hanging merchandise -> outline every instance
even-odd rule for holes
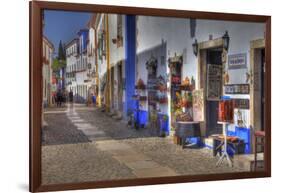
[[[234,117],[234,104],[233,100],[229,99],[227,100],[221,100],[219,103],[219,113],[218,120],[221,122],[228,122],[233,123]]]

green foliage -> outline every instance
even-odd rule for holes
[[[61,60],[65,60],[65,49],[64,49],[61,41],[60,40],[58,51],[58,59]]]
[[[64,60],[60,60],[57,58],[56,57],[53,61],[52,67],[53,71],[58,71],[62,68],[66,66],[66,61]]]
[[[65,67],[66,66],[66,62],[65,51],[64,47],[61,41],[60,41],[58,49],[58,55],[53,61],[52,67],[53,71],[59,71],[60,69]]]

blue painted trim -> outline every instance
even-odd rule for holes
[[[135,76],[136,56],[136,19],[134,15],[126,15],[125,18],[125,78],[125,93],[124,112],[123,112],[125,117],[127,117],[128,110],[136,109],[136,103],[132,98],[135,92]]]
[[[135,120],[137,120],[137,123],[141,126],[143,127],[147,125],[148,121],[148,112],[144,110],[137,110],[135,111],[134,112]]]
[[[161,131],[167,134],[167,136],[170,132],[169,120],[169,116],[167,114],[163,113],[158,113],[157,115],[158,123],[160,126],[160,121],[163,120],[163,116],[167,116],[168,117],[167,120],[163,121]]]
[[[87,29],[81,29],[78,33],[79,39],[82,35],[83,39],[83,47],[81,44],[80,47],[79,46],[80,49],[80,53],[82,53],[86,48],[87,50],[87,42],[89,30]]]
[[[230,100],[232,98],[229,96],[223,95],[222,97],[221,95],[221,100]]]

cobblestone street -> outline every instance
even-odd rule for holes
[[[44,115],[44,123],[42,135],[42,180],[43,184],[49,184],[79,182],[134,178],[202,174],[232,172],[246,171],[235,165],[231,168],[225,163],[216,168],[217,157],[213,157],[211,150],[205,148],[195,149],[187,148],[183,149],[179,146],[173,144],[171,138],[162,138],[152,135],[149,129],[145,129],[135,130],[127,127],[125,121],[117,121],[98,109],[93,107],[85,107],[85,105],[74,105],[74,107],[68,106],[64,108],[50,108],[45,110]]]

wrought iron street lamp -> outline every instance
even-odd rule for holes
[[[198,52],[198,46],[197,39],[194,40],[196,41],[192,44],[193,50],[194,55],[197,56]]]
[[[226,31],[222,38],[223,40],[223,46],[226,51],[228,51],[230,38],[228,34],[228,31]]]

